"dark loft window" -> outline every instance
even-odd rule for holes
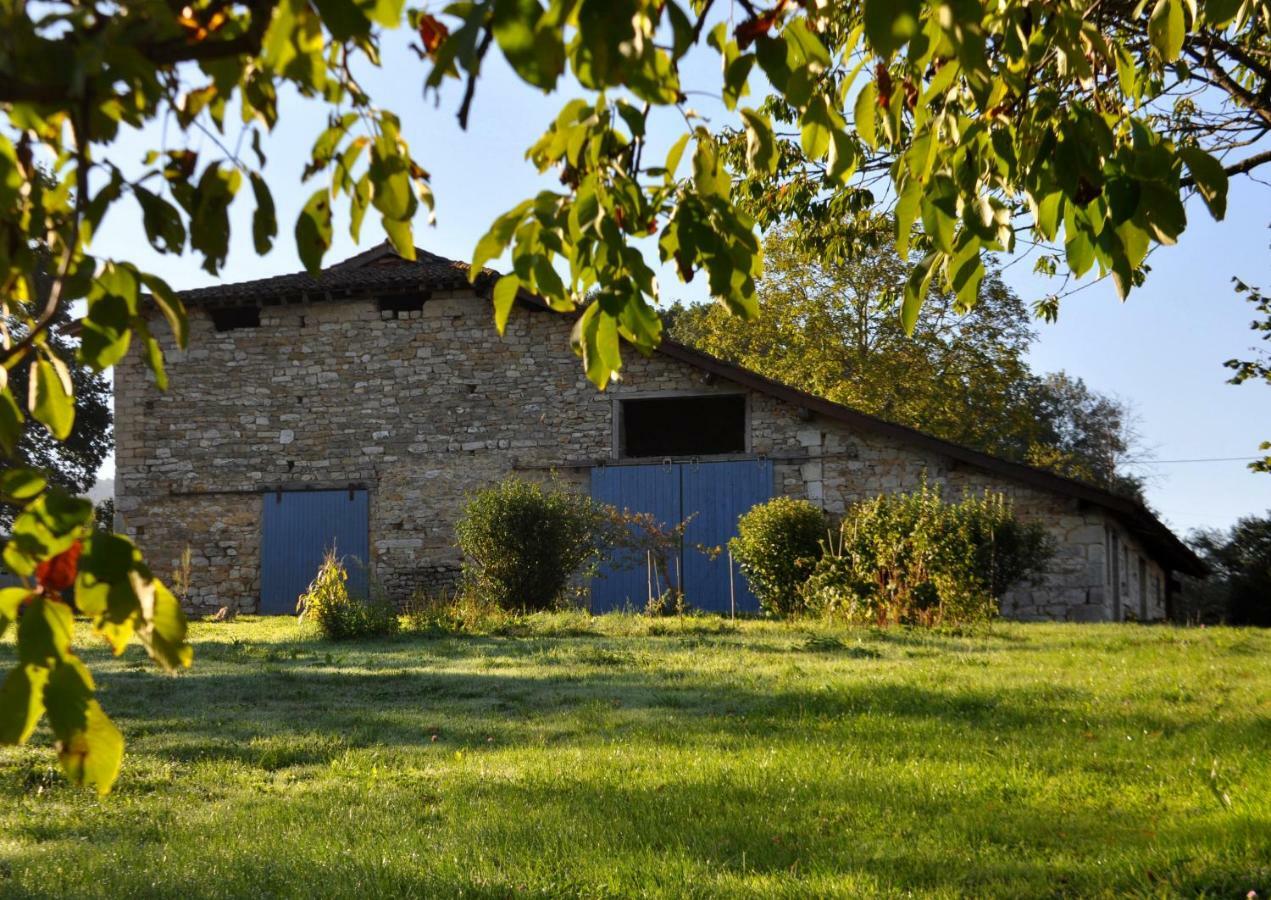
[[[621,456],[629,457],[697,456],[719,454],[745,453],[746,449],[746,401],[744,395],[720,395],[714,396],[637,399],[621,401]]]
[[[378,298],[377,303],[379,312],[392,312],[396,314],[421,311],[427,298],[423,292],[389,295]]]
[[[260,326],[260,311],[258,307],[252,306],[232,307],[214,308],[209,311],[216,331],[221,332],[244,328],[254,328]]]

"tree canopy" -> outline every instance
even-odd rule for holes
[[[1271,626],[1271,512],[1262,517],[1252,516],[1240,518],[1230,529],[1204,531],[1191,535],[1190,542],[1212,570],[1221,604],[1223,619],[1232,624],[1244,625]]]
[[[1119,401],[1090,390],[1081,380],[1059,373],[1039,377],[1029,369],[1025,355],[1036,336],[1026,304],[990,268],[973,305],[966,309],[950,291],[932,290],[909,335],[900,324],[898,286],[904,283],[907,268],[881,226],[871,242],[850,258],[827,264],[783,227],[769,235],[764,244],[766,269],[757,286],[761,312],[755,318],[740,322],[717,305],[674,306],[667,317],[669,334],[678,340],[791,385],[888,420],[914,427],[951,441],[1140,497],[1139,484],[1119,467],[1133,440],[1127,407]]]
[[[754,316],[762,256],[757,227],[795,216],[812,229],[890,210],[900,257],[919,252],[903,283],[900,321],[912,331],[930,287],[942,285],[969,305],[986,273],[984,259],[1028,241],[1050,247],[1042,265],[1079,276],[1095,268],[1112,276],[1123,296],[1141,279],[1149,250],[1178,240],[1186,226],[1185,199],[1196,193],[1216,218],[1224,215],[1229,175],[1249,173],[1271,160],[1257,142],[1271,122],[1268,51],[1271,0],[807,0],[734,0],[727,13],[717,0],[462,0],[437,11],[405,9],[402,0],[194,0],[184,4],[4,0],[0,15],[0,312],[24,325],[0,335],[0,451],[12,459],[29,416],[63,441],[73,430],[76,402],[69,367],[50,342],[49,331],[68,302],[85,302],[76,362],[104,371],[138,343],[160,386],[166,385],[157,321],[185,345],[185,313],[170,287],[129,260],[94,257],[89,242],[121,203],[140,212],[146,240],[158,253],[193,254],[212,275],[227,264],[231,204],[249,196],[254,250],[267,253],[279,232],[259,137],[282,123],[281,94],[293,93],[330,113],[300,176],[315,185],[292,230],[304,266],[316,271],[331,242],[339,205],[355,240],[372,209],[397,250],[412,258],[414,218],[433,204],[428,175],[406,144],[399,117],[369,97],[357,74],[379,64],[383,32],[406,23],[417,35],[422,79],[431,93],[453,78],[463,85],[457,116],[466,125],[485,59],[498,52],[530,89],[572,94],[527,155],[533,166],[559,175],[560,186],[523,201],[498,218],[474,250],[473,271],[509,250],[513,270],[494,287],[495,325],[501,329],[519,289],[538,292],[557,310],[583,308],[572,338],[589,378],[600,387],[620,373],[622,340],[647,353],[661,336],[658,287],[645,248],[689,279],[704,277],[715,300],[741,316]],[[118,652],[135,633],[164,667],[190,662],[179,605],[124,537],[91,532],[92,506],[52,487],[40,470],[13,466],[0,475],[0,498],[23,505],[3,558],[24,586],[0,592],[0,631],[17,622],[19,657],[0,690],[0,742],[25,741],[46,712],[71,777],[108,790],[118,769],[123,742],[97,703],[91,677],[71,649],[66,589]],[[680,63],[698,51],[719,58],[717,93],[737,117],[732,130],[716,133],[691,109]],[[138,161],[120,161],[108,150],[125,128],[154,135],[154,149]],[[651,117],[661,115],[681,127],[668,152],[646,153]],[[9,376],[25,369],[30,390],[20,399]],[[833,250],[846,256],[854,241],[850,229]],[[47,270],[51,287],[37,291],[36,278]]]
[[[1254,306],[1257,316],[1250,324],[1250,329],[1257,334],[1260,344],[1254,350],[1252,359],[1229,359],[1224,365],[1234,372],[1228,383],[1239,385],[1248,381],[1259,382],[1271,386],[1271,344],[1271,298],[1261,292],[1257,287],[1248,285],[1235,278],[1237,293],[1246,294],[1249,302]],[[1250,469],[1260,472],[1271,472],[1271,454],[1250,463]],[[1259,450],[1271,452],[1271,440],[1261,443]]]

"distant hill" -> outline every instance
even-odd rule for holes
[[[104,479],[99,479],[87,494],[87,497],[96,504],[106,499],[114,499],[114,478],[106,478]]]

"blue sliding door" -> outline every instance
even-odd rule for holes
[[[738,518],[756,504],[771,498],[773,490],[773,468],[770,460],[733,461],[599,467],[592,470],[590,491],[595,499],[635,513],[651,513],[663,526],[672,528],[688,519],[682,544],[669,560],[651,564],[650,560],[627,557],[614,560],[592,583],[592,612],[643,608],[652,592],[655,596],[670,586],[682,586],[689,605],[707,611],[728,612],[735,606],[737,613],[756,613],[760,607],[739,572],[730,569],[726,543],[736,534]],[[711,548],[720,548],[712,559]]]
[[[260,613],[265,614],[294,614],[299,597],[314,578],[328,549],[334,548],[348,569],[350,594],[365,597],[368,591],[369,539],[369,502],[365,490],[338,490],[334,491],[286,491],[263,495]]]

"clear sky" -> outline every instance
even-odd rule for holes
[[[1227,526],[1240,516],[1271,510],[1271,475],[1252,475],[1242,461],[1173,463],[1165,461],[1254,456],[1259,441],[1271,438],[1271,389],[1259,384],[1228,386],[1222,361],[1250,350],[1252,307],[1232,291],[1231,276],[1271,288],[1271,187],[1244,179],[1233,183],[1228,217],[1214,224],[1198,202],[1189,208],[1189,226],[1178,246],[1156,251],[1147,283],[1122,304],[1108,282],[1096,284],[1065,300],[1058,324],[1040,323],[1031,361],[1036,371],[1064,370],[1134,405],[1144,446],[1160,463],[1145,466],[1150,503],[1181,533],[1200,526]],[[398,113],[415,156],[430,173],[437,200],[437,227],[427,228],[423,212],[417,221],[416,244],[444,256],[465,260],[494,217],[537,191],[555,186],[552,176],[539,176],[522,154],[556,115],[569,93],[546,97],[515,79],[498,60],[490,59],[478,87],[468,132],[459,130],[455,117],[461,90],[452,82],[438,102],[421,94],[425,67],[396,35],[385,48],[385,67],[364,80],[377,103]],[[238,203],[226,279],[238,281],[300,269],[291,233],[296,214],[318,182],[301,186],[299,178],[313,139],[324,126],[324,112],[295,97],[283,97],[281,128],[263,144],[269,161],[266,173],[278,206],[280,238],[269,256],[256,258],[250,238],[250,189]],[[93,248],[100,255],[132,259],[182,289],[212,282],[193,260],[159,256],[148,248],[136,209],[126,201],[109,216]],[[337,206],[336,241],[328,259],[335,262],[383,239],[372,210],[356,247]],[[1029,301],[1055,289],[1055,283],[1031,275],[1031,259],[1009,267],[1006,280]],[[125,139],[110,150],[113,161],[127,169],[138,164],[145,149],[161,145],[158,131]],[[660,269],[664,299],[706,300],[702,278],[683,286],[670,267]],[[713,127],[732,122],[718,102],[694,96]],[[686,86],[718,84],[712,64],[687,74]],[[655,125],[655,138],[683,124],[672,112]],[[208,160],[218,153],[212,141],[194,136]]]

